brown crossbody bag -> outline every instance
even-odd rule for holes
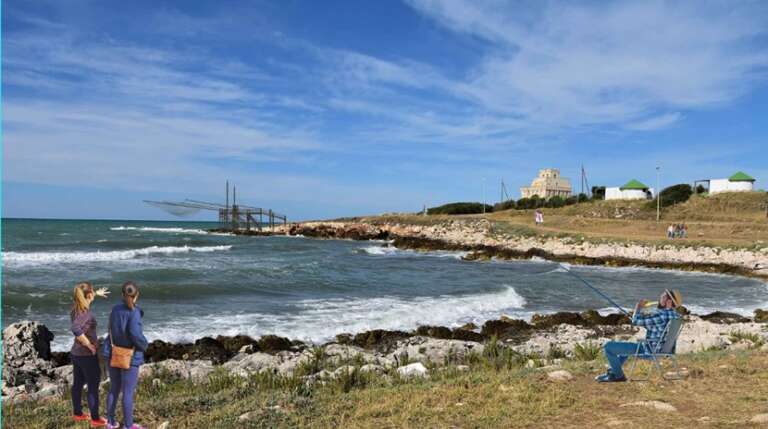
[[[122,369],[130,369],[132,357],[134,352],[134,348],[128,348],[115,345],[113,341],[113,335],[111,331],[111,319],[110,321],[109,334],[112,350],[110,362],[110,367]]]

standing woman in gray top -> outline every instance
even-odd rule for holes
[[[78,421],[90,420],[91,427],[99,427],[107,425],[106,419],[99,416],[99,395],[100,373],[98,358],[96,354],[98,343],[96,329],[97,323],[93,314],[90,309],[91,304],[96,296],[106,298],[108,291],[104,288],[94,291],[92,284],[88,282],[81,282],[76,285],[73,291],[73,303],[70,315],[72,332],[75,338],[71,351],[71,358],[73,365],[73,381],[71,394],[73,407],[73,420]],[[82,394],[83,388],[87,383],[88,389],[88,403],[91,415],[82,412]]]

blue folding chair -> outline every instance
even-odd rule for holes
[[[628,373],[628,380],[633,381],[648,381],[654,369],[658,370],[662,378],[670,380],[682,378],[678,366],[675,352],[677,340],[682,329],[682,319],[674,319],[669,321],[663,333],[660,341],[652,348],[646,340],[642,340],[639,345],[635,354],[628,357],[632,358],[632,364]],[[641,379],[633,379],[632,375],[636,365],[639,360],[647,360],[652,362],[646,377]],[[666,378],[660,361],[665,358],[670,359],[673,364],[675,376]]]

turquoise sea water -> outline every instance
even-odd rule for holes
[[[341,332],[357,332],[368,329],[412,329],[421,324],[457,325],[470,321],[479,322],[505,314],[525,318],[538,311],[608,309],[605,302],[555,265],[541,261],[465,262],[457,252],[418,253],[386,247],[388,243],[309,239],[298,237],[245,237],[207,233],[214,223],[126,221],[92,221],[4,219],[3,224],[3,324],[29,318],[43,322],[56,334],[54,346],[61,350],[70,344],[68,315],[72,286],[83,279],[112,290],[111,299],[94,303],[102,334],[108,309],[118,301],[121,283],[131,279],[141,286],[140,306],[145,310],[144,328],[150,339],[191,340],[207,335],[244,333],[256,336],[269,333],[313,341],[324,341]],[[680,288],[690,309],[699,312],[722,310],[750,314],[754,308],[768,307],[768,285],[760,281],[738,277],[631,268],[614,269],[573,266],[575,271],[627,307],[642,297],[654,299],[663,288]]]

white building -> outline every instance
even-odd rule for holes
[[[754,183],[755,179],[748,175],[740,171],[726,179],[711,179],[709,182],[709,193],[714,194],[724,192],[748,192],[753,190]]]
[[[634,179],[632,179],[624,185],[620,187],[610,187],[605,189],[605,200],[641,200],[653,198],[654,193],[653,189]]]
[[[571,194],[571,184],[568,178],[561,177],[558,169],[543,169],[539,171],[538,177],[534,178],[530,187],[521,187],[520,189],[522,198],[530,198],[535,195],[540,198],[547,199],[555,196],[559,196],[563,198],[568,198]]]

